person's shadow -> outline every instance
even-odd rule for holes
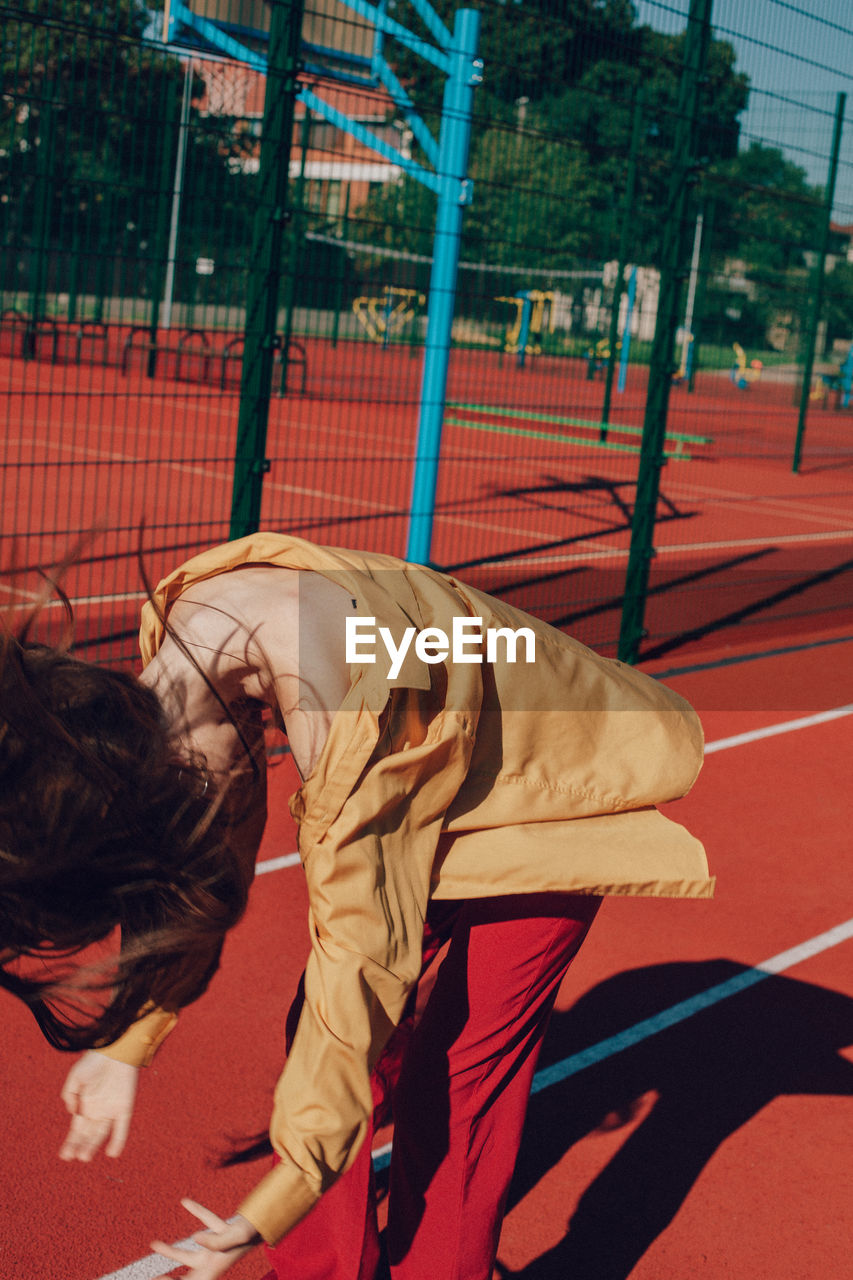
[[[498,1264],[502,1275],[520,1280],[624,1280],[651,1244],[673,1219],[704,1166],[724,1140],[779,1094],[853,1095],[853,1066],[838,1050],[853,1043],[853,999],[795,979],[772,975],[683,1021],[605,1059],[532,1097],[508,1207],[518,1202],[577,1141],[596,1130],[629,1123],[650,1091],[658,1095],[650,1110],[583,1195],[560,1243],[517,1273]],[[747,972],[744,966],[723,959],[702,963],[674,963],[627,971],[598,985],[566,1013],[554,1015],[539,1070],[655,1015],[692,996]]]

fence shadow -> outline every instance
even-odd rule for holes
[[[500,1274],[520,1280],[626,1280],[641,1257],[673,1219],[702,1170],[721,1144],[776,1097],[787,1094],[853,1095],[853,1066],[838,1051],[853,1041],[853,999],[800,980],[775,975],[533,1097],[510,1196],[510,1207],[520,1201],[577,1141],[598,1131],[626,1126],[647,1106],[650,1093],[655,1100],[606,1167],[583,1192],[561,1242],[516,1273],[502,1266]],[[566,1013],[554,1016],[543,1064],[558,1061],[698,993],[743,973],[744,966],[721,959],[704,963],[674,963],[627,971],[597,986]]]

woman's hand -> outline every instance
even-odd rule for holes
[[[190,1269],[195,1280],[217,1280],[239,1259],[261,1242],[261,1238],[249,1221],[238,1213],[226,1222],[210,1210],[190,1199],[182,1199],[181,1204],[208,1228],[195,1233],[191,1238],[201,1248],[191,1249],[156,1240],[152,1242],[151,1249],[172,1261],[173,1266],[180,1264]]]
[[[74,1065],[66,1078],[61,1097],[72,1119],[68,1134],[59,1152],[61,1159],[89,1162],[105,1141],[105,1155],[116,1158],[124,1149],[134,1108],[139,1068],[107,1057],[94,1051],[87,1051]]]

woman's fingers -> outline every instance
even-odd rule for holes
[[[81,1089],[80,1084],[70,1074],[64,1084],[60,1094],[61,1099],[68,1112],[72,1115],[77,1113]]]
[[[190,1265],[189,1259],[193,1258],[195,1255],[186,1250],[159,1240],[155,1240],[151,1242],[151,1249],[157,1254],[167,1258],[177,1264],[186,1265]]]
[[[90,1050],[71,1067],[61,1092],[62,1102],[72,1117],[67,1136],[60,1150],[60,1159],[90,1162],[100,1147],[107,1141],[106,1154],[112,1157],[120,1155],[125,1146],[133,1113],[139,1069]]]
[[[189,1268],[199,1276],[199,1280],[217,1280],[261,1239],[250,1222],[237,1213],[229,1222],[193,1199],[182,1199],[181,1204],[205,1225],[206,1229],[195,1234],[191,1241],[173,1245],[159,1239],[152,1241],[151,1250],[173,1262]]]
[[[228,1224],[220,1216],[199,1203],[189,1198],[183,1198],[180,1204],[202,1222],[207,1227],[214,1231],[226,1231]]]
[[[96,1152],[109,1135],[113,1122],[109,1120],[97,1120],[77,1114],[73,1116],[68,1133],[59,1153],[61,1159],[68,1161],[77,1159],[86,1162],[90,1162]]]
[[[118,1116],[113,1122],[111,1135],[105,1150],[106,1156],[114,1158],[119,1156],[124,1149],[129,1133],[130,1128],[131,1116],[127,1114]]]

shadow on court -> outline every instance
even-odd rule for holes
[[[775,975],[533,1097],[508,1207],[522,1199],[573,1144],[597,1130],[619,1128],[638,1115],[644,1096],[653,1091],[658,1099],[599,1176],[586,1188],[559,1244],[519,1271],[501,1270],[502,1276],[526,1280],[625,1280],[644,1253],[675,1216],[703,1168],[723,1142],[777,1096],[789,1094],[853,1095],[853,1066],[838,1051],[853,1042],[853,1000],[802,981]],[[658,1013],[680,1001],[743,973],[744,967],[723,959],[711,962],[670,964],[628,971],[602,983],[567,1012],[554,1016],[540,1069]]]
[[[548,474],[537,485],[496,489],[489,499],[496,510],[505,510],[508,500],[520,504],[521,510],[554,511],[564,519],[568,515],[582,515],[585,527],[572,535],[496,550],[491,556],[477,555],[440,566],[445,573],[462,573],[473,568],[488,569],[493,561],[503,566],[515,558],[526,558],[530,555],[569,549],[576,544],[588,545],[595,540],[630,531],[633,509],[621,490],[631,492],[635,486],[633,481],[617,481],[597,475],[588,475],[581,480],[573,482]],[[658,497],[661,509],[658,514],[658,524],[694,519],[699,513],[694,510],[682,510],[662,492]],[[600,498],[598,507],[582,503],[578,507],[578,499],[596,497]],[[500,595],[499,578],[486,589]]]
[[[748,595],[751,587],[755,598],[745,599],[734,608],[694,626],[684,629],[655,645],[647,647],[643,653],[643,660],[653,660],[688,645],[750,622],[773,621],[782,609],[785,622],[793,614],[825,615],[842,623],[851,612],[853,560],[847,559],[822,569],[808,572],[790,568],[777,552],[767,549],[743,560],[769,557],[770,582],[778,581],[782,583],[773,591],[757,590],[760,580],[753,583],[744,577],[742,595]],[[653,596],[680,584],[676,580],[655,588],[648,593]],[[804,602],[807,593],[814,593]]]

